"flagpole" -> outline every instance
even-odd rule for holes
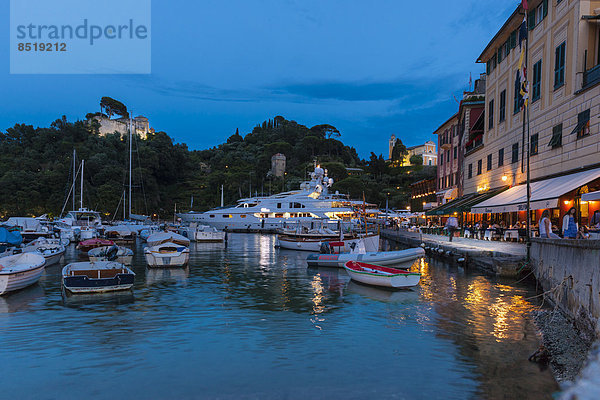
[[[527,200],[526,204],[527,220],[527,239],[526,246],[527,256],[526,260],[529,265],[531,257],[531,199],[530,176],[530,126],[529,97],[529,93],[528,76],[525,81],[528,96],[524,104],[523,127],[523,136],[525,136],[525,120],[527,123],[527,164],[526,187],[526,192]],[[527,75],[528,71],[528,55],[529,33],[528,31],[525,50],[525,69]],[[528,15],[528,8],[525,9],[526,27],[529,30],[529,21],[527,21]]]

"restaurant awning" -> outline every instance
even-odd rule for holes
[[[558,206],[559,197],[584,185],[596,179],[600,178],[600,168],[530,183],[531,189],[530,209],[533,210],[559,207]],[[526,185],[522,184],[511,188],[495,196],[472,207],[471,212],[476,213],[498,213],[522,211],[526,210],[527,200]]]
[[[426,212],[426,216],[439,216],[450,215],[457,213],[470,212],[472,206],[488,199],[507,189],[507,187],[498,188],[490,190],[483,193],[476,193],[468,194],[447,203],[435,209]]]
[[[584,201],[596,201],[600,200],[600,191],[596,191],[594,192],[583,194],[581,199]]]

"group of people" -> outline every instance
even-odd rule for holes
[[[590,239],[590,229],[600,229],[600,210],[595,211],[589,222],[589,227],[584,225],[581,226],[577,223],[576,208],[572,207],[564,216],[562,222],[562,234],[564,238],[571,239]],[[556,239],[561,237],[552,231],[552,224],[550,220],[550,214],[549,210],[543,210],[538,226],[539,232],[539,237]],[[452,241],[454,234],[459,228],[458,218],[451,216],[446,221],[445,227],[449,235],[449,241]],[[493,222],[483,228],[507,228],[503,220],[498,223]],[[520,229],[524,227],[519,221],[513,225],[508,229]],[[481,229],[482,227],[477,223],[474,229]]]
[[[562,233],[564,238],[571,239],[588,239],[590,236],[589,229],[586,225],[579,226],[576,220],[576,208],[572,207],[563,217],[562,226]],[[544,210],[539,223],[539,234],[541,238],[551,238],[556,239],[561,237],[552,231],[552,225],[549,216],[549,210]],[[600,230],[600,210],[596,210],[590,220],[589,226]]]

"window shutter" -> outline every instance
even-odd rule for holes
[[[533,29],[535,26],[535,10],[528,12],[527,21],[528,19],[528,26],[529,30],[533,30]]]
[[[543,9],[542,7],[543,13],[543,17],[544,19],[547,15],[548,11],[548,0],[543,0]]]

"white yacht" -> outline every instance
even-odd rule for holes
[[[310,224],[312,220],[317,219],[326,220],[330,228],[338,229],[342,221],[351,222],[356,218],[356,207],[362,206],[362,202],[348,200],[347,196],[337,193],[330,195],[329,191],[333,183],[333,179],[327,177],[327,171],[317,166],[311,176],[311,181],[302,182],[299,190],[284,192],[270,196],[259,196],[240,199],[235,206],[216,208],[206,212],[196,212],[180,213],[176,215],[185,223],[195,222],[212,226],[218,229],[239,232],[273,232],[287,224],[298,221]]]

